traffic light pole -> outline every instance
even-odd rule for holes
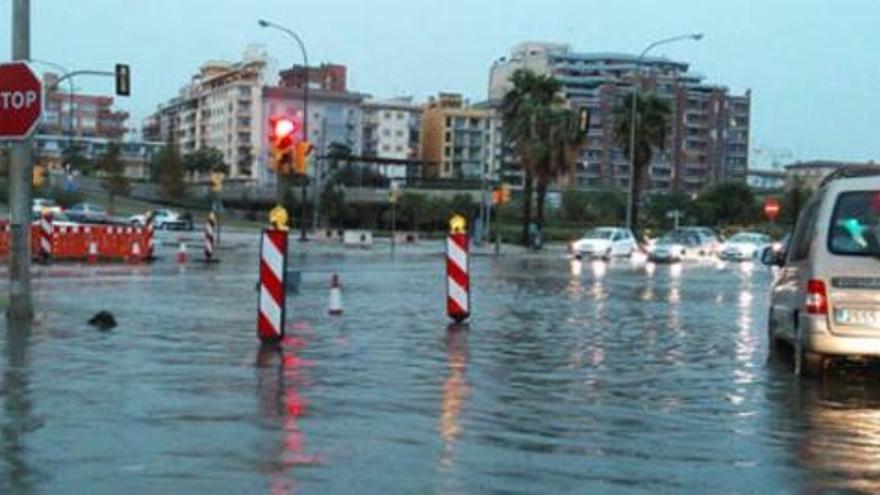
[[[13,142],[10,151],[9,191],[11,247],[9,266],[9,305],[7,317],[13,323],[30,322],[33,316],[31,293],[30,272],[31,259],[30,252],[30,228],[32,165],[32,138],[28,138]],[[30,0],[12,0],[12,61],[27,61],[30,57]]]

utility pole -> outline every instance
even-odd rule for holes
[[[33,316],[31,293],[30,272],[31,259],[30,254],[30,231],[32,156],[32,137],[12,142],[10,149],[9,191],[11,248],[9,266],[10,275],[8,319],[13,322],[30,322]],[[30,57],[30,0],[12,0],[12,61],[27,61]]]

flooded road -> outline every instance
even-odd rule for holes
[[[383,250],[343,252],[292,243],[291,267],[303,269],[301,293],[288,299],[288,338],[280,348],[262,348],[255,342],[257,244],[219,250],[221,263],[210,267],[193,261],[183,269],[173,264],[173,247],[165,248],[166,258],[151,266],[55,266],[37,269],[35,302],[40,315],[26,339],[2,325],[0,365],[0,493],[592,493],[657,492],[792,493],[833,488],[871,492],[880,488],[880,384],[867,372],[799,383],[781,366],[766,365],[766,295],[772,276],[767,268],[748,265],[689,264],[682,267],[570,262],[563,259],[477,256],[473,260],[473,317],[464,328],[451,327],[445,315],[443,260],[438,243],[399,250],[393,257]],[[334,319],[325,312],[332,272],[341,274],[346,315]],[[114,311],[120,327],[100,333],[84,323],[102,308]]]

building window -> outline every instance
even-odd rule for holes
[[[387,120],[390,120],[392,117],[391,113],[386,111],[383,115],[383,118]]]
[[[444,149],[444,156],[449,157],[451,153],[451,148],[448,146],[447,145]]]
[[[404,113],[402,112],[397,112],[396,117],[399,120],[403,120],[404,118]]]
[[[444,140],[447,143],[451,142],[452,138],[451,132],[448,131],[445,133]]]
[[[448,116],[446,118],[446,126],[447,128],[452,126],[452,118]]]

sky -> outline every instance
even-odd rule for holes
[[[651,41],[684,33],[703,32],[703,41],[672,44],[651,52],[687,62],[710,82],[726,85],[735,93],[752,90],[751,165],[766,166],[773,161],[824,159],[880,161],[880,135],[873,120],[880,119],[880,28],[880,0],[319,0],[31,0],[31,56],[73,69],[111,70],[118,61],[132,65],[132,96],[120,102],[136,126],[160,103],[174,96],[205,60],[237,60],[250,43],[262,44],[280,67],[301,62],[298,49],[279,32],[259,28],[256,19],[265,18],[294,29],[305,42],[311,63],[330,62],[347,65],[350,89],[380,97],[412,95],[421,100],[440,91],[460,92],[475,102],[486,98],[490,64],[522,41],[568,42],[576,51],[640,52]],[[0,54],[10,54],[11,0],[0,0]],[[112,93],[112,79],[80,78],[76,85],[85,92]],[[38,71],[51,69],[35,64]]]

